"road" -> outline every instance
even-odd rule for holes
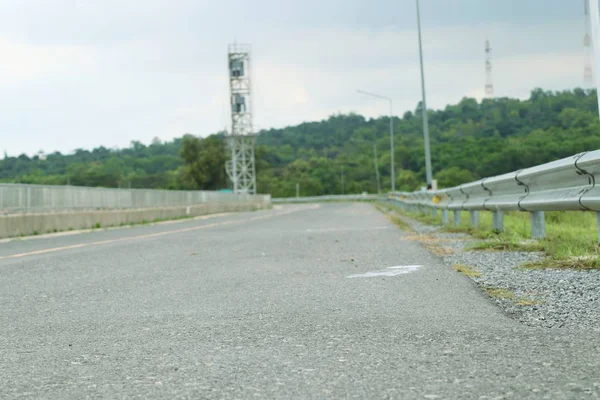
[[[225,215],[182,222],[0,243],[0,398],[276,398],[384,398],[407,399],[584,398],[600,396],[600,335],[591,332],[529,328],[509,319],[470,280],[450,270],[368,204],[289,205],[266,211]]]

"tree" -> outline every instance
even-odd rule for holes
[[[402,191],[411,191],[418,190],[419,186],[423,181],[419,179],[416,173],[410,170],[401,170],[396,179],[396,186],[397,190]]]
[[[466,98],[441,110],[429,110],[433,172],[440,185],[446,187],[524,168],[600,148],[600,125],[597,115],[597,95],[595,90],[576,89],[571,91],[553,92],[538,89],[526,100],[503,98],[485,99],[479,102],[471,98]],[[270,193],[275,197],[295,195],[296,182],[301,185],[301,195],[319,195],[339,193],[341,188],[341,166],[344,166],[345,192],[376,192],[372,142],[376,145],[382,188],[389,188],[391,183],[389,121],[387,116],[370,119],[354,114],[338,114],[323,120],[262,131],[257,139],[256,156],[257,184],[259,192]],[[210,190],[224,188],[227,183],[224,166],[229,152],[225,149],[223,132],[202,139],[188,135],[169,141],[161,141],[155,137],[149,146],[134,140],[128,148],[112,149],[101,147],[91,150],[78,149],[72,154],[50,153],[44,162],[37,156],[4,157],[0,162],[0,180],[7,182],[20,182],[94,186],[127,187],[129,183],[135,188],[205,189]],[[421,112],[420,104],[415,111],[402,114],[402,118],[394,118],[395,140],[396,187],[400,190],[414,190],[423,185],[425,175]],[[368,142],[354,141],[350,139],[360,139]]]
[[[435,176],[438,181],[438,186],[441,188],[447,188],[470,182],[477,180],[477,178],[471,171],[459,168],[460,167],[450,167],[452,168],[445,169],[441,171]]]
[[[226,187],[226,181],[225,164],[226,160],[223,137],[214,135],[204,139],[201,139],[190,135],[184,136],[181,155],[185,163],[185,179],[193,185],[193,188],[203,190],[216,190]]]

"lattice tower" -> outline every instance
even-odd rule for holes
[[[231,153],[231,159],[226,164],[226,171],[233,185],[233,193],[256,194],[255,148],[256,136],[253,131],[251,84],[250,66],[251,62],[251,45],[233,44],[228,47],[228,65],[230,81],[231,127],[231,131],[227,136],[227,140]]]

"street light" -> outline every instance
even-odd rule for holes
[[[378,162],[377,150],[375,140],[371,143],[373,144],[374,162],[376,176],[377,192],[379,194],[381,194],[381,188],[379,171]],[[351,139],[351,141],[356,142],[358,142],[369,143],[370,141],[359,139]]]
[[[390,122],[390,140],[391,162],[391,191],[395,193],[395,173],[394,150],[394,139],[393,116],[393,104],[391,98],[384,96],[368,92],[357,90],[358,93],[369,96],[386,100],[389,102],[390,112],[389,116]]]
[[[429,137],[429,125],[428,121],[426,97],[425,86],[425,81],[423,61],[421,26],[420,9],[420,1],[416,0],[417,10],[418,33],[420,61],[422,94],[422,105],[423,125],[426,166],[426,177],[428,189],[432,189],[432,176],[431,159]]]
[[[596,76],[600,76],[600,22],[598,2],[593,0],[587,0],[587,8],[590,20],[591,34],[591,41],[593,45],[593,50]],[[597,80],[597,84],[598,93],[600,93],[600,81]],[[600,96],[598,96],[598,106],[600,112]]]

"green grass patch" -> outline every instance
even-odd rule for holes
[[[403,211],[400,212],[406,215],[406,214],[411,217],[411,218],[423,223],[437,226],[442,225],[441,219],[433,216],[431,214],[411,213],[407,213]]]
[[[396,216],[390,215],[389,218],[393,223],[401,229],[405,231],[411,231],[413,230],[411,226],[405,221],[401,218]]]
[[[509,239],[504,239],[499,237],[499,238],[477,243],[467,246],[466,250],[483,251],[508,251],[531,252],[544,252],[544,246],[542,242],[538,241],[513,241]]]
[[[392,207],[389,205],[385,203],[375,203],[375,205],[374,205],[377,210],[385,214],[391,211],[392,211]]]
[[[523,267],[521,268],[538,270],[543,269],[567,269],[583,271],[600,270],[600,257],[593,256],[571,257],[566,259],[562,259],[549,257],[539,261],[526,263],[520,266]]]
[[[467,266],[463,265],[454,265],[452,268],[457,272],[459,272],[465,275],[470,278],[474,278],[482,276],[481,275],[481,273]]]

